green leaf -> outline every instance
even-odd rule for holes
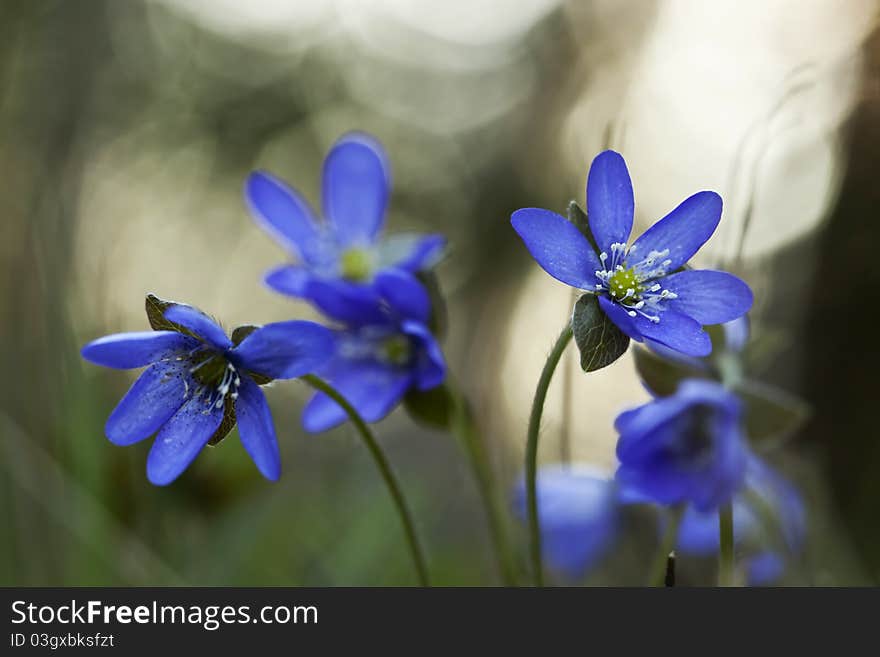
[[[234,345],[238,346],[242,341],[259,328],[258,326],[250,325],[243,325],[235,328],[232,333],[231,338]]]
[[[431,315],[428,326],[433,335],[439,339],[445,335],[447,327],[447,311],[445,299],[439,284],[439,280],[436,274],[433,270],[420,271],[416,275],[417,279],[424,285],[428,293],[431,304]]]
[[[745,417],[745,430],[751,442],[756,448],[764,450],[773,448],[792,436],[809,419],[811,412],[808,404],[795,396],[774,386],[751,380],[745,380],[733,389],[743,401]]]
[[[208,441],[208,446],[216,446],[225,439],[228,434],[236,424],[235,411],[235,401],[231,396],[227,395],[224,401],[224,416],[219,427]]]
[[[573,335],[581,355],[581,367],[586,372],[595,371],[613,363],[627,350],[630,340],[600,309],[596,295],[584,294],[575,305],[572,318]]]
[[[568,219],[587,239],[597,255],[601,252],[590,229],[587,215],[583,209],[578,205],[576,201],[572,200],[569,204],[568,209]]]
[[[642,381],[655,396],[667,396],[675,393],[681,381],[688,378],[695,378],[706,379],[713,378],[708,371],[703,371],[685,364],[663,358],[646,348],[640,346],[633,349],[636,370]]]
[[[148,320],[152,328],[157,331],[169,330],[178,331],[177,325],[169,321],[164,318],[164,312],[175,303],[164,300],[152,294],[146,294],[145,307]]]
[[[145,308],[148,320],[153,330],[160,331],[175,331],[201,340],[201,338],[182,325],[169,321],[163,316],[169,307],[180,305],[175,302],[162,299],[152,294],[147,294],[145,300]]]
[[[447,429],[451,427],[454,418],[455,404],[452,394],[446,384],[441,385],[426,391],[420,391],[413,388],[404,396],[404,406],[412,419],[418,423],[431,428]]]

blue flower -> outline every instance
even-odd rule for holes
[[[368,135],[352,133],[342,137],[332,148],[323,163],[322,203],[326,222],[320,222],[305,200],[280,180],[265,172],[257,171],[250,175],[245,184],[245,200],[256,221],[298,261],[272,269],[265,277],[266,285],[280,293],[308,300],[330,317],[347,323],[366,323],[382,320],[375,283],[378,274],[392,269],[411,278],[417,272],[431,267],[439,259],[446,241],[441,235],[398,234],[381,241],[379,236],[384,220],[390,188],[390,168],[385,152],[377,141]]]
[[[331,360],[316,372],[339,391],[367,422],[377,422],[390,413],[412,387],[423,392],[438,386],[445,380],[446,368],[443,353],[427,325],[431,314],[431,302],[423,286],[402,271],[388,270],[375,275],[375,288],[381,299],[382,316],[371,324],[358,323],[337,332],[335,354]],[[322,432],[347,420],[344,410],[325,394],[318,392],[303,410],[302,423],[307,432]]]
[[[749,460],[743,490],[733,497],[734,538],[739,550],[748,552],[744,565],[749,583],[756,586],[771,583],[783,574],[787,557],[798,552],[804,542],[806,530],[806,513],[802,499],[793,486],[765,463],[752,455]],[[699,511],[691,506],[686,509],[679,530],[677,548],[682,554],[709,556],[717,554],[719,549],[719,521],[716,513]],[[773,523],[773,527],[767,527],[768,521]]]
[[[722,200],[715,192],[703,191],[689,197],[632,243],[628,243],[633,223],[634,203],[631,181],[623,158],[617,152],[605,151],[594,159],[587,179],[587,211],[590,230],[597,246],[598,253],[575,225],[552,211],[533,208],[522,209],[513,213],[511,222],[534,258],[551,276],[580,290],[597,295],[601,309],[621,331],[636,341],[652,340],[691,356],[705,356],[711,352],[711,341],[701,326],[723,323],[745,314],[752,306],[753,298],[750,288],[737,277],[721,271],[680,270],[714,232],[721,216]]]
[[[616,418],[615,426],[620,435],[617,447],[617,454],[620,464],[616,477],[620,486],[639,492],[646,498],[665,505],[691,503],[698,511],[710,511],[729,501],[743,483],[749,452],[740,428],[741,405],[737,397],[717,383],[693,379],[683,381],[674,395],[654,400],[636,409],[624,412]]]
[[[547,563],[553,569],[573,580],[581,580],[606,553],[615,540],[618,530],[620,508],[615,481],[588,465],[574,467],[555,465],[542,467],[537,476],[537,499],[543,549]],[[526,502],[525,483],[521,480],[515,492],[515,509],[522,519],[526,519]]]
[[[148,296],[148,314],[155,331],[115,334],[100,338],[84,346],[81,353],[86,360],[99,365],[120,369],[147,367],[109,416],[105,428],[108,439],[116,445],[132,445],[158,432],[147,459],[147,477],[155,485],[168,485],[183,472],[208,442],[222,439],[237,421],[242,444],[259,470],[267,479],[277,480],[280,475],[280,457],[274,428],[268,404],[258,384],[274,379],[296,378],[313,371],[333,354],[334,339],[330,330],[312,322],[292,321],[236,329],[231,340],[211,318],[191,306],[160,301]]]

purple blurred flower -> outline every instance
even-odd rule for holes
[[[245,200],[256,221],[298,261],[294,264],[283,265],[268,272],[265,279],[267,285],[277,292],[310,301],[329,317],[352,324],[382,321],[375,281],[378,274],[392,270],[415,281],[414,273],[433,267],[445,247],[445,239],[439,235],[399,234],[380,240],[391,183],[389,162],[380,143],[368,135],[352,132],[340,138],[327,155],[323,166],[322,201],[326,222],[321,222],[305,200],[282,181],[266,172],[258,171],[251,174],[245,184]]]
[[[412,387],[423,392],[438,386],[445,380],[446,368],[442,350],[428,327],[431,311],[431,301],[422,285],[399,270],[389,270],[376,274],[374,286],[381,299],[382,315],[370,324],[356,323],[337,332],[336,349],[333,358],[316,372],[339,391],[367,422],[377,422],[390,413]],[[302,416],[302,425],[307,432],[321,432],[340,424],[348,418],[343,409],[324,393],[319,392],[307,403]]]
[[[806,531],[806,512],[803,501],[795,488],[764,462],[753,456],[749,458],[743,489],[733,497],[734,536],[738,549],[748,551],[744,563],[748,582],[753,585],[770,584],[783,574],[787,556],[797,553],[803,545]],[[691,506],[685,510],[679,530],[677,549],[683,554],[709,556],[717,554],[719,549],[719,522],[717,513],[699,511]],[[768,532],[778,533],[777,537],[767,536]],[[772,521],[774,526],[766,527],[768,521]]]
[[[546,559],[550,567],[573,580],[581,580],[607,552],[617,535],[620,509],[615,481],[592,467],[555,465],[542,467],[537,474],[537,498],[542,542]],[[522,519],[526,518],[526,497],[524,480],[516,488],[514,502],[516,512]]]
[[[616,478],[621,486],[657,503],[667,505],[690,503],[699,511],[710,511],[729,501],[743,483],[749,452],[740,428],[741,404],[738,398],[717,383],[693,379],[683,381],[674,395],[656,399],[618,416],[615,426],[620,435],[616,452],[620,463]]]

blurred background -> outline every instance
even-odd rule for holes
[[[251,222],[241,199],[242,180],[254,167],[271,170],[317,202],[323,154],[342,132],[366,129],[386,144],[395,174],[388,229],[444,232],[452,245],[438,272],[449,306],[448,359],[476,409],[505,497],[520,475],[528,408],[544,358],[572,308],[571,292],[538,269],[508,224],[511,211],[528,205],[563,211],[571,198],[583,203],[585,174],[593,156],[609,145],[625,155],[634,181],[638,232],[698,189],[716,189],[726,200],[722,224],[696,264],[727,267],[745,277],[756,291],[755,326],[767,346],[754,374],[809,401],[813,419],[773,461],[800,488],[809,508],[809,538],[802,564],[785,583],[843,585],[880,583],[880,437],[876,417],[880,352],[872,339],[880,272],[873,261],[880,236],[880,45],[875,1],[578,0],[250,0],[6,0],[0,7],[0,368],[0,585],[389,585],[414,583],[394,510],[365,450],[349,428],[307,437],[297,423],[308,389],[294,382],[267,390],[281,444],[284,475],[277,485],[262,480],[236,437],[204,452],[174,486],[152,487],[143,474],[149,441],[125,449],[104,439],[102,424],[135,375],[91,366],[79,359],[80,345],[105,333],[144,330],[143,297],[148,292],[198,305],[230,326],[317,315],[308,306],[273,294],[259,283],[263,272],[287,256]],[[398,410],[377,429],[413,506],[436,583],[486,585],[499,582],[476,489],[462,451],[449,435],[423,430]],[[541,447],[542,462],[585,461],[613,473],[615,413],[646,399],[628,358],[592,376],[582,376],[572,349],[551,389]],[[621,550],[600,581],[632,584],[642,576]],[[512,520],[510,529],[522,547],[522,528]]]

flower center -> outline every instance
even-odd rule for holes
[[[658,280],[665,276],[672,260],[668,259],[669,250],[658,251],[653,249],[642,259],[632,257],[637,249],[637,245],[629,247],[624,243],[613,243],[610,248],[611,254],[603,251],[599,257],[603,269],[595,271],[596,280],[595,293],[604,293],[623,307],[629,316],[634,318],[640,316],[654,323],[660,322],[660,313],[665,309],[662,302],[677,298],[676,293],[663,289]]]
[[[188,371],[193,380],[193,387],[184,379],[185,386],[184,395],[185,400],[191,395],[195,399],[204,398],[206,413],[210,411],[211,407],[222,408],[228,393],[234,401],[238,396],[238,391],[241,381],[240,376],[235,366],[220,353],[202,350],[194,352],[190,359],[191,366]]]
[[[382,358],[388,362],[395,365],[405,365],[409,362],[411,355],[411,347],[409,339],[405,336],[400,335],[396,335],[387,339],[382,344],[381,351]]]
[[[634,302],[638,301],[643,290],[634,268],[616,270],[608,279],[607,285],[609,293],[615,298],[619,300],[627,299]]]
[[[372,272],[372,258],[370,252],[361,248],[354,247],[343,252],[340,257],[340,267],[342,277],[350,281],[361,282],[368,280]]]

